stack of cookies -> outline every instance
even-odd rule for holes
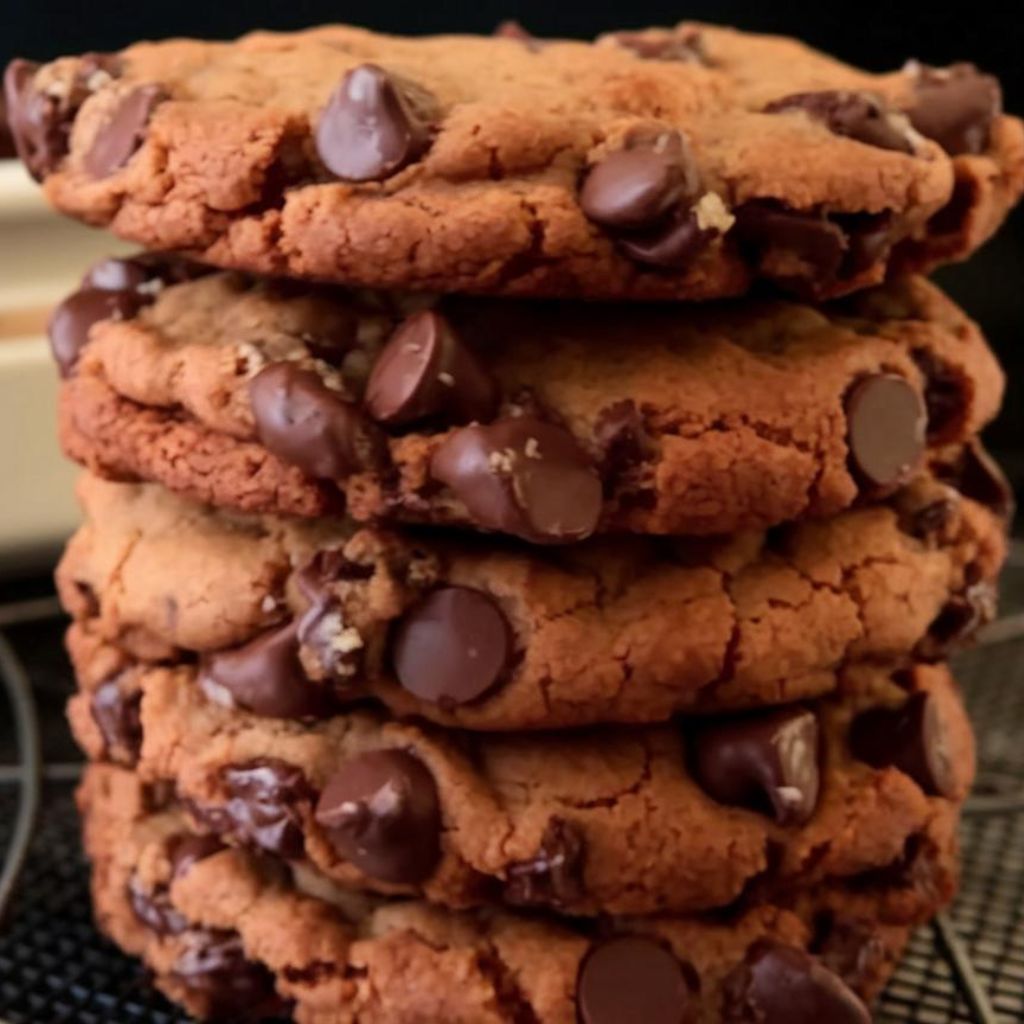
[[[1002,373],[974,323],[917,272],[969,254],[995,230],[1024,188],[1024,128],[1001,111],[998,83],[968,64],[867,75],[786,40],[686,24],[581,43],[537,40],[513,25],[491,38],[396,39],[341,26],[220,43],[173,41],[7,69],[7,100],[20,154],[57,208],[145,246],[145,254],[95,265],[52,318],[64,450],[88,469],[79,489],[85,517],[57,572],[79,687],[69,719],[91,762],[80,791],[98,921],[115,942],[147,963],[161,989],[199,1018],[286,1016],[307,1024],[525,1024],[864,1023],[912,928],[936,914],[957,888],[956,823],[973,774],[973,737],[945,658],[991,616],[1013,497],[977,438],[1002,401]]]

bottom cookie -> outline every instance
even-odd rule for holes
[[[711,916],[602,919],[592,923],[489,911],[457,913],[416,901],[381,899],[340,889],[305,864],[292,865],[222,846],[214,837],[195,835],[167,792],[145,785],[128,769],[98,765],[88,768],[79,794],[88,853],[93,862],[93,895],[99,926],[125,950],[143,959],[163,992],[199,1017],[243,1019],[290,1015],[299,1024],[617,1024],[709,1024],[714,1023],[869,1024],[868,1004],[890,976],[911,930],[897,890],[927,885],[928,865],[919,858],[912,876],[877,873],[854,883],[818,887],[769,904],[752,905]]]

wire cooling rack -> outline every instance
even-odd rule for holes
[[[143,970],[96,933],[91,921],[85,864],[80,849],[73,791],[80,770],[78,756],[63,725],[63,706],[73,684],[61,648],[62,620],[52,596],[0,605],[0,671],[11,711],[0,715],[0,851],[5,856],[0,882],[0,1024],[186,1024],[188,1019],[147,985]],[[1011,1024],[1024,1021],[1024,546],[1017,545],[1006,574],[1002,618],[987,629],[978,648],[960,658],[957,667],[979,735],[980,777],[963,821],[964,877],[961,895],[950,912],[916,935],[900,968],[876,1009],[878,1024]]]

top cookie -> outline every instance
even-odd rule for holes
[[[45,65],[13,61],[4,81],[20,153],[57,208],[153,248],[187,250],[214,264],[253,271],[379,287],[522,295],[697,299],[740,294],[762,277],[815,297],[843,294],[882,280],[889,266],[917,269],[964,256],[991,234],[1024,189],[1024,126],[1002,113],[999,83],[966,64],[940,70],[910,63],[902,71],[876,76],[846,66],[791,40],[686,24],[673,28],[607,35],[594,43],[458,36],[403,39],[336,25],[293,34],[257,33],[228,44],[181,40],[135,45],[116,55],[87,54]]]

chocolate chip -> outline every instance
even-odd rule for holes
[[[630,50],[642,59],[679,62],[697,64],[708,67],[712,65],[707,53],[700,30],[692,27],[685,27],[673,30],[655,30],[640,32],[622,31],[608,34],[602,37],[625,49]]]
[[[202,999],[204,1006],[203,1017],[253,1021],[276,1016],[284,1009],[284,1001],[276,996],[273,976],[265,966],[247,959],[240,937],[236,933],[192,928],[187,934],[186,948],[174,964],[171,974],[189,991]]]
[[[111,291],[88,288],[75,292],[58,305],[52,314],[48,326],[48,333],[51,351],[62,377],[67,377],[72,371],[89,339],[89,332],[93,325],[104,320],[124,320],[133,318],[147,300],[134,291]]]
[[[34,78],[41,65],[21,59],[15,59],[8,65],[4,75],[4,92],[6,101],[8,121],[18,155],[32,176],[39,182],[55,171],[67,154],[71,127],[80,107],[91,94],[98,78],[114,76],[120,72],[120,61],[113,55],[90,53],[81,57],[77,71],[65,88],[46,92],[35,89]]]
[[[612,938],[592,948],[582,962],[577,982],[577,1005],[581,1024],[688,1024],[693,1018],[694,1006],[686,969],[670,949],[655,939],[638,935]]]
[[[914,101],[907,114],[914,128],[924,136],[935,141],[950,155],[984,153],[989,148],[992,124],[1002,114],[1002,94],[998,80],[990,75],[980,73],[973,64],[959,63],[945,69],[930,68],[914,63],[909,70],[913,77]]]
[[[178,834],[168,840],[167,848],[172,870],[173,879],[183,877],[195,864],[225,849],[224,844],[214,835],[205,835]]]
[[[162,936],[181,934],[188,926],[188,922],[172,905],[166,886],[161,885],[151,890],[144,888],[138,879],[133,876],[128,886],[128,894],[129,902],[137,919],[157,934]]]
[[[140,147],[144,140],[146,128],[155,109],[168,98],[166,92],[158,85],[145,85],[134,88],[123,96],[97,132],[83,158],[83,167],[93,178],[104,178],[122,168]]]
[[[391,647],[392,664],[402,686],[420,699],[446,706],[455,706],[471,702],[491,690],[507,672],[512,652],[512,632],[502,610],[489,595],[473,588],[450,586],[432,592],[405,613],[395,629]]]
[[[133,256],[124,258],[107,258],[93,265],[82,278],[81,287],[110,291],[138,292],[142,301],[153,301],[160,285],[171,285],[194,280],[211,273],[211,269],[168,253],[140,253]]]
[[[600,411],[596,420],[594,430],[595,441],[603,453],[600,468],[602,477],[609,491],[613,490],[625,479],[630,478],[640,466],[655,454],[656,448],[647,428],[646,422],[632,399],[624,399]]]
[[[967,585],[962,593],[950,599],[929,626],[927,634],[917,646],[914,653],[918,659],[931,662],[945,660],[955,648],[969,642],[981,628],[995,618],[998,600],[998,592],[995,584],[986,579]]]
[[[845,232],[823,214],[795,211],[770,201],[751,201],[736,209],[736,234],[744,244],[754,249],[760,257],[767,273],[779,280],[797,282],[803,280],[826,283],[837,278],[842,268],[848,243]]]
[[[382,750],[362,754],[347,761],[330,779],[317,804],[315,815],[338,853],[370,877],[386,882],[416,884],[425,881],[435,871],[441,855],[440,839],[441,815],[436,785],[430,772],[415,755],[401,750]]]
[[[892,500],[892,505],[898,516],[899,527],[904,532],[920,540],[929,541],[942,536],[954,518],[960,505],[959,495],[951,488],[936,480],[919,478],[912,483],[899,490]]]
[[[301,369],[289,362],[273,363],[260,371],[250,382],[249,393],[258,435],[263,444],[273,453],[315,477],[340,481],[354,472],[379,465],[384,457],[384,442],[377,430],[355,406],[327,387],[315,373]]]
[[[378,356],[367,383],[365,401],[369,414],[379,422],[394,426],[404,426],[428,419],[449,425],[490,420],[496,412],[498,400],[497,386],[473,351],[466,346],[443,317],[433,310],[413,314],[401,325]]]
[[[929,442],[935,443],[953,440],[962,430],[966,417],[969,400],[968,381],[950,365],[926,349],[917,349],[911,354],[925,379],[924,399],[927,412],[927,430]]]
[[[226,766],[218,775],[228,799],[222,805],[203,805],[189,801],[190,809],[198,821],[215,833],[233,836],[240,842],[292,860],[302,857],[304,846],[299,806],[308,801],[311,795],[307,782],[299,769],[277,759],[263,758],[243,764]]]
[[[141,692],[126,693],[122,691],[117,678],[104,681],[93,693],[90,704],[91,713],[104,741],[104,758],[133,768],[138,760],[141,749],[143,736],[141,718]]]
[[[333,681],[335,695],[356,699],[362,692],[359,682],[363,667],[364,645],[362,637],[355,628],[346,626],[341,605],[334,597],[325,594],[321,596],[308,608],[299,621],[298,636],[303,658],[313,658],[312,671],[318,674],[318,678],[327,678]]]
[[[585,843],[582,833],[576,826],[558,817],[551,817],[536,853],[531,859],[511,864],[508,869],[504,895],[507,903],[522,906],[540,906],[562,908],[570,905],[581,897],[583,890],[582,878]]]
[[[308,679],[299,658],[298,624],[293,622],[264,633],[241,647],[211,655],[202,660],[199,676],[199,684],[208,698],[219,704],[230,707],[239,707],[261,716],[288,719],[312,719],[324,717],[332,711],[332,702],[324,687]]]
[[[134,291],[150,282],[152,275],[142,260],[132,259],[106,258],[93,265],[82,278],[80,286],[84,289],[97,289],[103,291]]]
[[[949,736],[936,699],[927,693],[920,692],[913,695],[899,708],[878,707],[861,712],[852,723],[849,736],[850,748],[855,757],[876,768],[894,767],[908,775],[928,794],[952,798],[957,792],[956,776],[952,765]]]
[[[889,956],[876,924],[872,921],[827,913],[815,923],[818,934],[814,949],[822,965],[832,971],[854,990],[861,991],[868,989],[879,976]]]
[[[846,397],[847,437],[851,467],[862,482],[872,487],[888,488],[906,481],[918,467],[924,452],[927,422],[925,405],[915,389],[900,374],[878,373],[863,377],[853,384]]]
[[[596,530],[602,507],[602,485],[590,459],[568,431],[535,418],[526,416],[501,420],[486,426],[473,425],[456,430],[436,449],[431,462],[431,477],[451,488],[478,525],[507,533],[538,543],[561,543],[585,539]]]
[[[824,124],[833,133],[879,148],[912,154],[914,150],[905,118],[886,109],[878,98],[865,93],[840,90],[826,90],[793,94],[770,103],[763,109],[767,115],[797,110],[805,112],[811,118]]]
[[[959,458],[951,464],[936,466],[936,474],[965,497],[982,505],[1000,517],[1008,521],[1013,518],[1015,510],[1015,499],[1012,486],[999,466],[978,441],[973,440],[965,446]]]
[[[658,269],[681,269],[688,265],[692,260],[718,232],[714,229],[701,229],[696,214],[691,210],[677,209],[660,225],[654,228],[621,236],[617,239],[619,248],[635,262]]]
[[[372,64],[364,64],[348,72],[330,98],[320,117],[316,131],[317,150],[326,167],[339,178],[353,182],[383,181],[417,159],[430,147],[432,131],[413,107],[403,89],[384,69]]]
[[[837,975],[803,951],[769,939],[760,939],[749,949],[743,962],[725,980],[724,1021],[728,1024],[840,1024],[870,1024],[871,1017],[863,1002]]]
[[[696,724],[692,736],[692,763],[696,782],[714,799],[725,804],[747,807],[772,814],[780,824],[799,825],[808,821],[816,809],[820,788],[820,733],[816,716],[807,709],[788,708],[782,710],[743,715],[735,718]]]

